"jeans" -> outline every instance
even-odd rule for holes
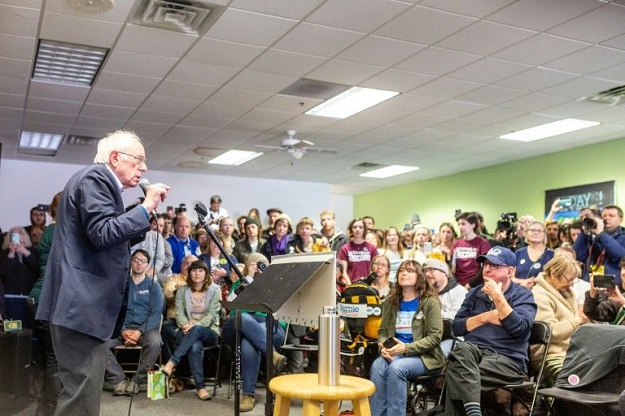
[[[241,315],[241,354],[240,352],[241,366],[242,390],[245,395],[254,395],[256,383],[260,369],[261,357],[266,354],[266,317],[244,312]],[[233,313],[224,324],[222,334],[224,338],[231,346],[235,346],[235,330],[234,326],[235,316]],[[285,334],[283,328],[275,322],[273,333],[273,341],[274,345],[283,345]]]
[[[187,354],[190,368],[196,389],[200,389],[205,387],[203,369],[203,347],[216,345],[218,341],[218,334],[210,328],[199,325],[195,325],[183,336],[180,343],[169,359],[177,366],[182,358]]]
[[[388,416],[402,415],[406,413],[407,391],[407,380],[418,376],[440,372],[440,369],[429,371],[419,356],[411,356],[407,357],[399,356],[394,357],[393,361],[389,362],[384,358],[380,356],[372,363],[370,378],[374,384],[376,389],[370,400],[372,416]]]
[[[137,366],[137,370],[135,374],[135,381],[139,384],[147,384],[147,370],[154,368],[157,359],[161,351],[161,336],[157,330],[151,330],[141,336],[138,343],[142,348],[141,359]],[[125,373],[115,356],[113,351],[113,347],[124,344],[121,338],[116,338],[108,341],[108,345],[106,367],[106,381],[114,385],[126,379]]]

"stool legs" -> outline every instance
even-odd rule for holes
[[[279,395],[275,396],[274,410],[273,415],[276,416],[289,416],[290,405],[291,401],[289,397],[283,397]]]
[[[353,398],[352,403],[354,407],[354,415],[357,416],[370,416],[371,414],[369,405],[369,401],[366,397],[361,399],[354,399]]]
[[[303,408],[302,415],[305,416],[316,416],[320,415],[320,401],[316,400],[303,399]],[[328,413],[324,412],[324,416]],[[333,415],[328,415],[331,416]]]

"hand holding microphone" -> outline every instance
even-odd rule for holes
[[[167,192],[169,191],[170,187],[167,185],[160,183],[150,185],[149,180],[142,178],[139,182],[139,186],[144,193],[145,199],[142,204],[149,213],[154,214],[157,207],[160,202],[164,202],[167,196]]]

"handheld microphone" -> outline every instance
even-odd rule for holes
[[[375,272],[371,272],[366,278],[362,279],[362,280],[365,284],[370,285],[376,280],[378,276],[377,275]]]
[[[143,178],[139,181],[138,185],[143,192],[145,197],[146,195],[147,197],[147,191],[150,184],[149,180],[147,178]],[[152,215],[154,219],[158,219],[158,213],[154,209],[150,214]]]

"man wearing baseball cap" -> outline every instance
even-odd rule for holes
[[[453,322],[453,333],[457,336],[464,336],[465,341],[458,344],[449,357],[449,364],[445,377],[447,390],[444,415],[449,416],[463,415],[476,416],[482,415],[480,401],[481,385],[493,386],[522,383],[528,370],[528,343],[537,308],[531,291],[513,282],[512,278],[515,274],[516,255],[510,250],[501,246],[496,246],[476,259],[481,264],[485,283],[469,291]]]

